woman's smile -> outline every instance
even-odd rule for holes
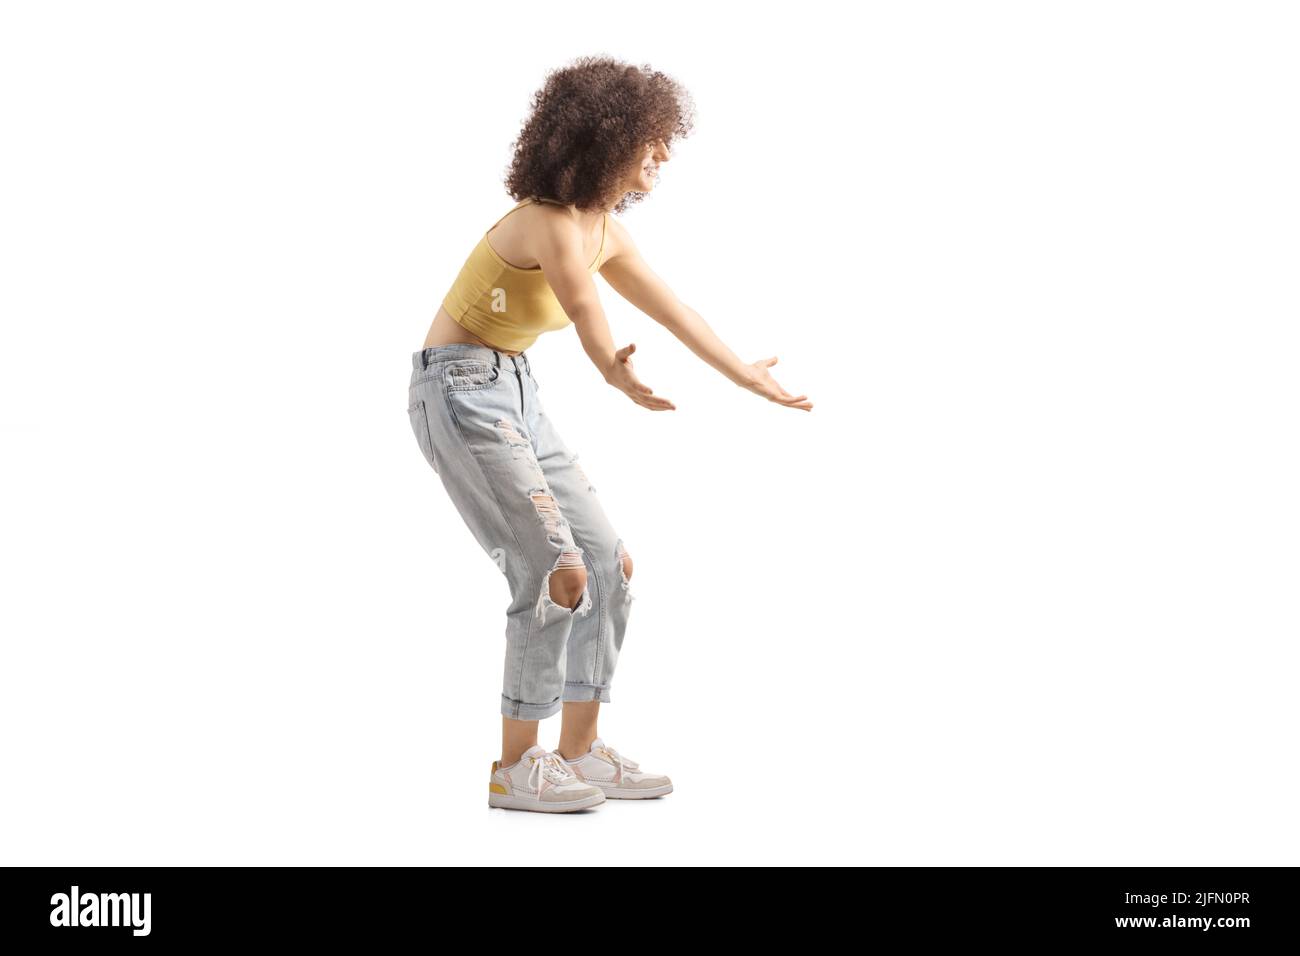
[[[666,144],[660,139],[646,145],[650,153],[643,161],[640,168],[641,185],[646,188],[641,191],[652,188],[658,177],[660,163],[670,159]]]

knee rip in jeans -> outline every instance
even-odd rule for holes
[[[630,579],[632,572],[632,560],[626,549],[622,540],[617,541],[616,551],[621,579],[620,583],[622,590],[629,601],[634,597],[630,591]]]
[[[543,578],[539,594],[536,610],[537,616],[544,616],[544,611],[547,606],[562,607],[574,614],[585,614],[589,612],[593,603],[589,591],[582,551],[578,549],[565,549],[559,555],[555,563]],[[566,587],[559,596],[551,594],[552,578],[557,571],[562,572],[561,581]],[[562,603],[558,598],[576,599],[566,591],[576,588],[580,582],[581,591],[577,606],[572,608],[568,603]]]

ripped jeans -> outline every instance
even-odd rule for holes
[[[493,560],[509,585],[501,714],[511,718],[534,721],[558,713],[564,701],[610,701],[610,685],[624,637],[632,595],[622,559],[628,554],[609,521],[591,483],[545,413],[526,353],[513,356],[483,346],[457,343],[414,352],[408,404],[410,424],[424,456],[481,547]],[[573,610],[552,600],[550,574],[566,568],[585,568],[587,583]]]

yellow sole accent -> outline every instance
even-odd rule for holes
[[[508,792],[504,786],[498,783],[490,783],[490,792],[502,794],[507,794]]]

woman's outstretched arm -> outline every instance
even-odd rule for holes
[[[666,328],[698,356],[733,382],[776,403],[805,410],[814,407],[805,395],[792,395],[778,384],[767,370],[778,361],[775,356],[746,364],[719,337],[697,312],[680,301],[664,281],[655,274],[641,256],[622,224],[610,219],[612,248],[600,271],[611,287],[630,303]]]
[[[544,213],[543,227],[537,235],[535,253],[539,266],[566,314],[574,324],[585,352],[600,371],[606,382],[623,392],[636,403],[652,410],[672,410],[676,407],[671,401],[656,395],[636,377],[629,357],[635,349],[635,343],[616,350],[594,281],[584,260],[583,241],[578,227],[565,212],[547,209]]]

